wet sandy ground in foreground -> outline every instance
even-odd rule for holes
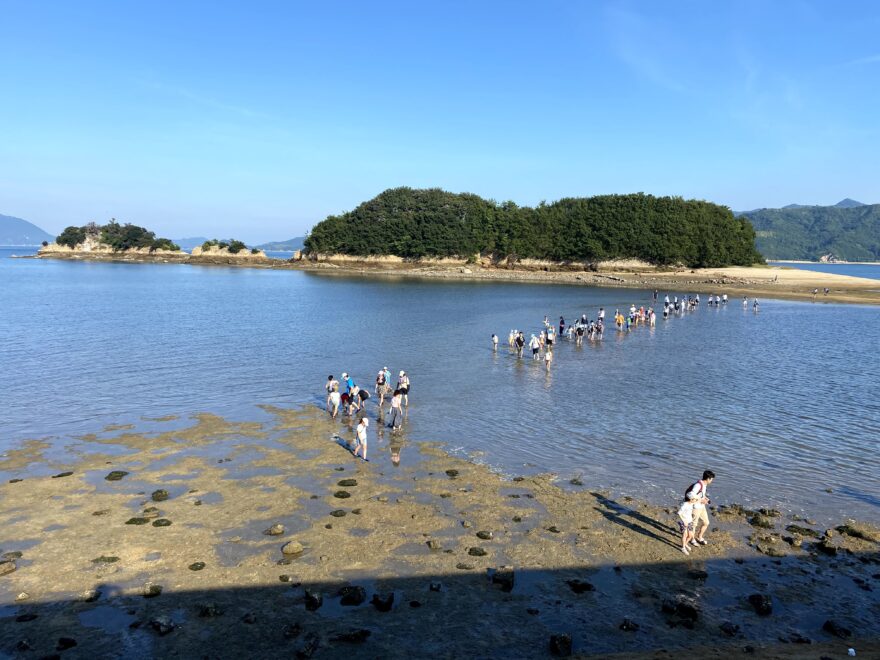
[[[409,444],[385,431],[371,442],[369,464],[356,459],[331,438],[341,428],[318,410],[266,408],[268,422],[235,423],[210,415],[152,421],[148,432],[118,426],[75,440],[60,454],[55,440],[34,440],[0,456],[0,657],[343,657],[348,656],[539,657],[568,652],[567,634],[574,656],[675,658],[687,649],[708,658],[747,653],[747,657],[845,657],[852,646],[860,657],[880,657],[880,532],[872,526],[852,522],[827,530],[803,520],[727,506],[712,512],[711,543],[686,557],[679,550],[673,510],[590,490],[590,483],[558,482],[550,475],[505,480],[487,468],[448,455],[436,446]],[[389,451],[401,448],[402,466],[391,464]]]

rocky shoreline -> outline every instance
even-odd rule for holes
[[[880,529],[848,520],[827,530],[769,509],[749,511],[732,504],[714,509],[709,544],[686,557],[679,552],[673,510],[596,491],[577,479],[559,484],[550,474],[505,480],[485,467],[449,455],[431,444],[410,444],[383,431],[370,445],[370,463],[359,462],[331,438],[340,428],[317,409],[265,408],[269,422],[234,423],[212,415],[149,421],[143,429],[113,427],[75,440],[64,452],[53,441],[33,440],[0,456],[0,529],[0,655],[90,657],[244,656],[251,657],[416,657],[528,657],[572,654],[583,657],[671,657],[685,649],[713,659],[745,651],[754,657],[845,657],[851,647],[863,658],[880,652]],[[392,450],[402,457],[400,468],[389,461]]]
[[[598,270],[587,269],[583,264],[541,264],[536,262],[517,266],[491,265],[452,260],[433,260],[414,262],[325,257],[319,260],[295,259],[286,260],[269,258],[264,255],[207,253],[192,255],[181,253],[152,254],[139,252],[112,253],[48,250],[44,248],[35,258],[142,263],[178,263],[286,270],[300,270],[321,275],[391,278],[442,279],[468,281],[494,281],[612,287],[695,293],[729,294],[735,304],[740,296],[862,304],[880,304],[880,281],[784,267],[744,267],[662,270],[634,263],[606,263]],[[822,292],[827,287],[830,293],[813,296],[813,289]]]

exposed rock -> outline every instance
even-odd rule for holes
[[[766,529],[773,529],[773,522],[763,515],[761,514],[755,514],[749,519],[749,523],[753,526],[757,528]]]
[[[334,497],[342,499],[348,498],[352,495],[348,492],[343,490],[339,490],[334,493]]]
[[[150,521],[149,519],[142,517],[134,517],[127,520],[125,524],[130,525],[143,525],[149,523]]]
[[[202,562],[198,561],[200,562],[195,562],[191,564],[190,564],[188,568],[192,571],[199,571],[203,570],[206,566],[205,562]]]
[[[21,551],[11,551],[3,553],[0,557],[0,560],[13,560],[17,559],[22,558],[23,554]]]
[[[323,595],[319,592],[306,589],[304,593],[304,602],[306,610],[311,611],[315,611],[321,607],[323,603]]]
[[[105,480],[110,481],[119,481],[130,473],[125,471],[113,470],[109,474],[105,476]]]
[[[336,484],[341,487],[354,487],[358,485],[357,480],[349,478],[343,479]]]
[[[503,566],[491,573],[491,583],[496,586],[500,587],[501,591],[508,593],[513,590],[515,581],[515,572],[511,566]]]
[[[522,517],[520,516],[513,516],[512,521],[517,523],[522,522]]]
[[[817,539],[821,537],[821,533],[815,530],[797,525],[791,524],[786,527],[785,530],[793,534],[796,534],[804,537],[815,538]]]
[[[740,626],[728,621],[723,623],[719,626],[723,634],[729,637],[735,636],[740,630]]]
[[[102,594],[102,592],[96,589],[91,589],[85,591],[81,593],[79,597],[82,602],[90,603],[98,600]]]
[[[664,599],[661,606],[661,610],[665,613],[670,614],[674,614],[683,620],[692,622],[698,620],[700,611],[694,600],[680,593],[677,597]]]
[[[27,600],[31,597],[30,596],[27,592],[21,592],[16,596],[15,601],[18,602],[22,602]]]
[[[477,537],[483,540],[490,540],[493,538],[493,534],[491,531],[481,530],[476,533]]]
[[[826,538],[820,542],[815,545],[816,549],[824,554],[831,556],[835,556],[838,554],[839,548],[831,542]]]
[[[331,511],[330,514],[331,516],[339,518],[346,516],[346,511],[345,511],[341,509],[336,509],[338,510]]]
[[[345,585],[339,591],[339,595],[341,596],[340,603],[343,606],[360,606],[366,599],[366,592],[364,587],[356,585]]]
[[[23,623],[30,622],[37,619],[39,615],[32,613],[26,613],[16,617],[15,621],[19,623]]]
[[[462,562],[457,564],[456,565],[456,569],[463,570],[472,570],[476,567],[474,565]]]
[[[72,475],[74,473],[71,471],[66,471],[52,476],[51,478],[55,479],[56,478],[62,478],[67,477]]]
[[[553,533],[561,533],[561,531],[557,526],[553,525],[548,527],[547,526],[546,530]]]
[[[775,509],[769,508],[760,508],[759,513],[767,517],[777,517],[781,516],[780,511]]]
[[[287,543],[283,546],[281,550],[284,555],[293,556],[299,556],[304,552],[304,548],[300,542],[293,540]]]
[[[572,655],[572,643],[571,636],[567,634],[558,634],[550,636],[549,645],[549,649],[552,655],[559,657],[567,657]]]
[[[388,612],[392,609],[394,601],[394,593],[392,592],[387,594],[374,594],[370,602],[378,612]]]
[[[58,651],[64,651],[77,646],[77,643],[75,639],[67,637],[62,637],[57,640],[56,649]]]
[[[154,584],[150,582],[144,584],[142,591],[142,595],[146,598],[151,598],[159,596],[161,594],[163,589],[161,585]]]
[[[459,475],[459,471],[455,469],[449,469],[445,471],[445,473],[449,478],[455,478]]]
[[[284,525],[277,523],[271,526],[262,532],[264,535],[273,536],[279,536],[284,534],[285,530]]]
[[[98,510],[93,512],[92,515],[95,516],[102,516],[107,514],[111,511],[108,509],[101,509],[103,510]]]
[[[204,618],[213,618],[221,616],[224,614],[224,610],[215,603],[211,603],[209,604],[201,605],[199,609],[199,617]]]
[[[426,542],[426,543],[428,547],[432,550],[439,550],[441,547],[440,543],[436,540],[435,539],[431,539]]]
[[[570,485],[579,486],[583,486],[584,484],[582,480],[578,478],[574,478],[569,481]]]
[[[872,528],[865,524],[852,521],[848,521],[847,524],[836,527],[836,529],[840,534],[876,543],[880,543],[880,531]]]
[[[10,560],[5,561],[0,561],[0,576],[9,574],[15,571],[17,567],[15,562]]]
[[[354,508],[356,509],[352,509],[351,512],[354,515],[361,515],[362,511],[360,508]]]
[[[471,528],[474,526],[473,525],[470,521],[466,520],[461,520],[461,524],[463,528]]]
[[[172,525],[172,521],[168,519],[164,518],[160,518],[153,521],[152,525],[155,527],[166,527]]]
[[[429,590],[432,592],[441,592],[442,590],[442,583],[438,582],[433,582],[429,583]]]
[[[106,556],[102,555],[92,560],[92,563],[113,563],[118,562],[120,558],[116,556]]]
[[[772,596],[756,593],[748,596],[748,601],[753,607],[757,614],[761,616],[769,616],[772,612]]]
[[[595,586],[589,582],[578,579],[572,579],[565,582],[575,594],[580,594],[595,591]]]
[[[795,644],[812,644],[812,640],[809,638],[794,630],[788,637],[786,641]]]
[[[154,519],[160,517],[160,512],[158,508],[154,507],[146,507],[142,513],[142,517],[148,519]]]
[[[476,557],[482,557],[487,555],[487,552],[483,548],[479,547],[472,547],[468,549],[468,555]]]
[[[687,575],[688,577],[695,580],[703,580],[707,579],[709,575],[707,571],[698,569],[688,570]]]
[[[171,619],[171,618],[165,615],[160,615],[149,621],[149,627],[161,636],[164,636],[172,632],[177,626]]]
[[[639,625],[626,617],[619,626],[620,630],[628,632],[634,632],[639,630]]]
[[[851,630],[843,626],[834,620],[830,619],[825,621],[822,628],[825,631],[839,638],[844,639],[851,637],[852,633]]]
[[[166,501],[169,497],[167,490],[163,489],[158,489],[151,494],[151,499],[156,502]]]
[[[320,645],[320,638],[316,633],[312,632],[306,634],[300,647],[296,651],[296,657],[299,659],[307,659],[313,657]]]
[[[288,574],[280,574],[279,577],[279,581],[285,583],[292,583],[293,586],[298,586],[301,584],[295,581],[295,577]]]

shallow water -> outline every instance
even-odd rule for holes
[[[734,302],[724,309],[707,308],[624,335],[608,330],[603,341],[578,348],[563,340],[550,374],[539,364],[513,358],[505,348],[509,328],[537,331],[545,314],[571,321],[578,315],[650,303],[649,292],[538,284],[474,283],[324,276],[301,272],[198,266],[19,260],[0,258],[0,428],[0,452],[26,439],[98,433],[108,424],[131,423],[143,429],[142,417],[210,411],[244,421],[265,418],[256,405],[322,405],[325,377],[345,370],[370,388],[377,368],[406,369],[412,378],[411,404],[404,434],[408,440],[436,440],[509,473],[553,471],[566,478],[581,474],[588,485],[672,503],[706,466],[719,474],[711,493],[715,502],[772,503],[817,517],[880,519],[880,396],[878,308],[765,300],[758,315]],[[488,340],[493,331],[502,337],[502,348],[493,355]],[[375,402],[369,400],[369,415],[375,419]]]
[[[880,264],[848,264],[826,263],[801,263],[769,262],[770,265],[794,268],[806,270],[858,277],[872,279],[880,279]]]

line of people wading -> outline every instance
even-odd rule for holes
[[[582,345],[584,338],[591,342],[600,341],[604,338],[606,313],[604,307],[600,307],[595,320],[588,319],[585,313],[571,325],[567,325],[563,316],[559,316],[558,331],[547,315],[543,321],[544,328],[537,334],[532,334],[527,342],[524,331],[511,329],[508,335],[508,348],[521,359],[527,346],[531,352],[532,360],[543,360],[548,371],[554,359],[553,350],[561,337],[573,342],[578,346]],[[625,316],[618,307],[613,318],[616,331],[621,333],[628,332],[640,326],[655,327],[657,315],[653,307],[636,307],[633,303]],[[686,312],[695,310],[700,304],[700,295],[676,297],[671,298],[666,294],[663,303],[662,319],[668,319],[674,315],[682,315]],[[717,307],[726,306],[729,300],[727,294],[717,295],[711,293],[708,297],[708,305]],[[493,333],[491,337],[493,351],[498,351],[499,337]],[[753,309],[756,313],[759,309],[759,303],[756,297],[753,303]],[[657,305],[658,293],[655,289],[653,296],[654,304]],[[748,300],[745,296],[742,303],[745,310],[748,306]]]

